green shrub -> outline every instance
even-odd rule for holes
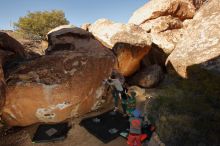
[[[59,10],[54,10],[50,11],[46,11],[40,12],[42,11],[32,12],[28,12],[28,14],[26,16],[22,17],[20,17],[17,23],[14,23],[16,30],[25,34],[26,35],[27,35],[32,39],[38,39],[45,40],[46,38],[46,34],[52,29],[58,26],[62,25],[69,24],[68,20],[65,17],[65,15],[63,11]]]

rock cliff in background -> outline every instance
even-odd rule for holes
[[[175,49],[168,58],[167,62],[170,62],[178,74],[185,78],[187,77],[191,67],[196,66],[209,70],[220,72],[220,35],[220,2],[217,0],[212,0],[202,7],[195,16],[193,20],[189,23],[185,33],[182,38],[177,44]]]
[[[115,62],[115,58],[112,52],[95,39],[90,33],[79,28],[73,27],[75,28],[59,28],[52,32],[48,35],[49,41],[49,50],[47,51],[47,55],[41,57],[27,62],[24,62],[13,68],[9,69],[7,77],[6,103],[3,109],[3,118],[9,125],[16,126],[14,125],[24,126],[39,122],[60,122],[70,117],[86,113],[96,109],[104,102],[102,96],[104,89],[102,82],[103,79],[108,77],[111,73]]]
[[[93,24],[89,27],[89,31],[100,41],[106,46],[113,49],[113,50],[117,57],[118,63],[118,68],[119,72],[125,76],[129,76],[133,74],[133,73],[139,69],[140,63],[143,58],[149,51],[151,46],[151,42],[150,35],[145,32],[144,31],[144,30],[137,26],[132,24],[127,24],[129,25],[119,23],[115,23],[109,20],[104,19],[100,19]]]
[[[5,97],[5,83],[4,72],[3,67],[4,69],[5,64],[15,59],[24,57],[24,49],[22,45],[17,41],[5,33],[4,32],[0,32],[0,110],[3,105],[4,105]]]

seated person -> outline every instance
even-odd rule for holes
[[[129,133],[128,140],[127,142],[129,146],[141,146],[141,137],[142,131],[143,121],[141,117],[139,116],[141,116],[141,112],[137,109],[135,109],[132,113],[132,115],[129,120],[130,124],[130,128]]]

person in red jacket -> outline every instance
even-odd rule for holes
[[[143,123],[143,121],[141,117],[139,116],[141,116],[141,112],[137,109],[135,109],[132,113],[133,116],[129,118],[131,119],[129,119],[130,125],[130,129],[127,143],[128,143],[129,146],[141,146],[141,133],[142,133],[141,131]]]

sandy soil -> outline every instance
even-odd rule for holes
[[[105,144],[98,139],[94,136],[92,135],[85,129],[79,125],[80,121],[84,118],[93,116],[98,115],[109,110],[110,109],[106,109],[106,110],[99,111],[91,113],[79,118],[71,119],[67,120],[72,126],[73,127],[69,130],[67,138],[65,140],[61,141],[46,143],[32,143],[31,139],[32,139],[33,136],[39,125],[40,124],[36,124],[28,127],[23,128],[19,131],[8,135],[6,136],[0,136],[0,146],[127,146],[126,141],[124,138],[119,137],[116,139],[106,144]],[[151,139],[151,140],[148,144],[142,145],[145,146],[164,146],[162,143],[158,144],[157,140],[155,139],[158,139],[156,134],[154,134]]]
[[[92,135],[85,129],[79,125],[79,123],[81,120],[83,118],[91,116],[104,112],[106,111],[101,111],[103,112],[98,112],[89,114],[83,117],[74,119],[75,120],[68,120],[70,124],[71,123],[72,123],[72,127],[68,133],[68,135],[66,139],[62,141],[55,142],[49,143],[32,143],[31,140],[38,126],[37,124],[32,126],[26,127],[22,130],[16,133],[11,134],[1,138],[0,141],[0,146],[126,146],[126,140],[120,137],[107,144],[105,144]]]

